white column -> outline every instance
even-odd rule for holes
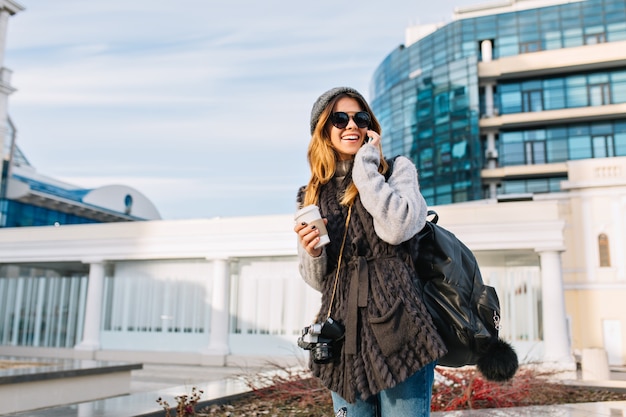
[[[495,132],[488,132],[486,135],[486,153],[485,157],[487,162],[486,168],[493,169],[497,168],[496,162],[498,158],[498,155],[496,147],[495,136]],[[496,198],[495,193],[489,198]]]
[[[484,85],[485,89],[485,116],[489,117],[493,117],[493,89],[495,85],[494,81],[489,81]],[[480,42],[480,48],[481,58],[483,62],[491,62],[493,58],[493,46],[490,40]]]
[[[4,60],[8,22],[10,14],[7,10],[1,10],[0,13],[0,118],[3,122],[0,126],[0,161],[2,161],[8,157],[8,155],[4,155],[4,150],[10,143],[5,143],[7,140],[7,134],[6,121],[8,114],[8,97],[12,90],[10,86],[10,79],[11,71],[4,67]]]
[[[494,82],[487,82],[484,86],[485,111],[485,117],[494,117]]]
[[[4,66],[4,58],[6,46],[7,37],[8,25],[10,14],[7,10],[1,10],[0,13],[0,67]]]
[[[495,132],[492,131],[487,133],[486,153],[485,158],[487,163],[486,166],[487,169],[495,169],[497,166],[497,160],[498,158],[495,143]],[[494,94],[495,82],[491,81],[488,81],[483,84],[484,89],[485,117],[493,117],[495,113],[494,110]],[[483,62],[491,62],[493,57],[493,46],[491,40],[483,40],[481,43],[481,58]],[[493,199],[497,198],[497,182],[491,181],[489,184],[489,198]]]
[[[543,251],[539,251],[541,272],[542,290],[542,304],[544,352],[543,361],[565,366],[573,364],[574,360],[571,350],[567,327],[563,282],[561,265],[560,252],[556,250],[547,250]]]
[[[484,85],[485,97],[485,115],[488,117],[492,117],[494,114],[494,98],[493,93],[495,84],[493,81],[489,81]],[[481,43],[481,58],[482,62],[491,62],[493,55],[493,46],[491,40],[483,40]]]
[[[493,132],[488,132],[486,136],[487,140],[487,149],[490,150],[496,150],[495,133]]]
[[[210,338],[209,345],[204,352],[202,363],[204,365],[225,365],[226,361],[226,355],[230,354],[229,341],[229,333],[230,287],[230,264],[228,259],[213,259],[213,285],[211,303]]]
[[[100,350],[100,336],[102,307],[105,270],[105,263],[100,261],[90,263],[85,318],[84,325],[83,338],[81,342],[75,346],[75,350],[92,351]]]

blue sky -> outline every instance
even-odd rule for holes
[[[18,130],[17,143],[38,172],[86,188],[122,183],[139,190],[154,202],[165,220],[293,213],[297,188],[308,181],[306,150],[309,139],[309,112],[314,101],[323,91],[338,85],[352,86],[368,97],[369,81],[376,67],[396,47],[404,42],[404,32],[409,25],[450,22],[455,8],[477,4],[476,0],[408,0],[362,1],[193,0],[17,0],[26,9],[10,18],[4,65],[13,71],[12,84],[17,90],[9,99],[9,113]]]

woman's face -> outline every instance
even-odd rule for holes
[[[336,103],[332,112],[346,112],[350,117],[349,121],[346,127],[342,129],[337,128],[333,124],[329,124],[330,128],[330,137],[332,145],[338,154],[340,160],[345,160],[352,159],[363,144],[366,138],[368,127],[359,128],[353,120],[353,116],[358,112],[363,110],[357,100],[349,97],[342,97]]]

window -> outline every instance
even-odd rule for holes
[[[586,45],[591,45],[595,44],[604,43],[606,42],[606,37],[605,33],[597,33],[593,34],[586,34],[584,40]]]
[[[626,156],[626,121],[616,122],[613,127],[616,156]]]
[[[541,42],[539,41],[531,41],[529,42],[524,42],[520,44],[520,53],[527,53],[536,52],[541,50]]]
[[[510,84],[508,85],[503,85],[499,86],[500,110],[502,114],[517,113],[522,111],[522,95],[519,84]]]
[[[596,158],[610,157],[615,156],[615,153],[613,143],[613,139],[612,135],[601,135],[592,137],[593,151],[593,157]]]
[[[566,78],[566,87],[567,107],[570,108],[588,106],[588,99],[587,101],[588,94],[586,86],[586,76],[572,76]]]
[[[420,119],[431,116],[432,106],[430,99],[425,99],[427,100],[422,100],[418,102],[417,107],[417,115],[418,119]]]
[[[590,106],[599,106],[609,104],[611,103],[610,94],[610,85],[607,83],[600,83],[602,84],[589,85],[588,89],[589,93],[589,98]]]
[[[560,183],[568,178],[563,177],[552,177],[548,178],[539,178],[523,180],[503,180],[498,191],[498,195],[528,193],[541,193],[556,192],[560,191]]]
[[[590,136],[584,136],[571,136],[569,139],[569,147],[570,159],[575,160],[579,159],[592,158],[592,153],[589,144]]]
[[[133,200],[132,196],[130,195],[126,195],[124,199],[125,213],[126,215],[130,214],[132,208]]]
[[[544,32],[544,49],[548,50],[557,49],[562,49],[562,41],[561,37],[562,35],[560,30],[550,31]]]
[[[621,70],[606,72],[596,72],[587,74],[562,77],[550,77],[539,79],[529,79],[515,83],[500,83],[494,91],[494,102],[498,104],[501,114],[507,114],[592,106],[601,106],[613,104],[626,103],[626,71]],[[482,105],[485,100],[484,91],[480,95]]]
[[[3,318],[4,331],[0,331],[0,345],[26,346],[50,348],[72,348],[81,340],[84,321],[86,295],[88,283],[88,278],[79,273],[71,274],[62,274],[57,271],[24,267],[19,270],[18,276],[7,276],[7,266],[2,266],[0,272],[0,304],[6,313]]]
[[[572,47],[581,46],[583,45],[582,30],[580,27],[580,23],[576,20],[574,23],[575,28],[565,29],[563,32],[563,41],[564,47],[568,48]],[[565,27],[567,24],[567,22],[563,22]]]
[[[542,90],[532,90],[530,91],[525,91],[522,93],[523,105],[523,112],[535,112],[542,111],[543,109]]]
[[[598,241],[599,257],[600,267],[611,267],[610,258],[609,243],[608,236],[602,232],[598,237]]]
[[[558,78],[554,79],[545,79],[542,84],[543,90],[544,110],[561,109],[566,107],[565,102],[564,78]]]
[[[538,129],[519,131],[501,131],[499,135],[498,148],[499,154],[498,165],[503,166],[539,164],[561,162],[571,159],[600,158],[620,156],[626,156],[626,121],[618,122],[599,122],[584,124],[553,126],[542,129]]]
[[[542,164],[546,163],[545,141],[525,141],[526,164]]]
[[[449,204],[453,203],[452,196],[452,184],[442,184],[435,187],[436,198],[435,205]]]
[[[427,175],[428,172],[432,174],[433,164],[433,152],[432,148],[425,148],[420,153],[420,166],[421,170],[420,175],[423,176]]]
[[[440,173],[445,172],[450,172],[451,170],[452,161],[451,150],[451,146],[449,142],[445,142],[447,143],[442,143],[439,147],[439,163],[438,170]]]
[[[517,165],[523,165],[525,162],[525,158],[523,142],[517,142],[515,143],[504,143],[501,145],[501,149],[499,153],[499,161],[500,165],[504,166]]]
[[[612,89],[611,94],[612,104],[625,103],[626,101],[626,71],[617,71],[610,74],[611,84]]]
[[[500,135],[499,163],[503,166],[512,165],[521,165],[525,163],[525,158],[523,140],[523,132],[501,132]]]
[[[557,139],[546,142],[547,157],[546,155],[547,162],[555,163],[556,162],[565,162],[567,159],[568,150],[567,152],[567,139]]]
[[[449,109],[450,111],[449,102],[449,93],[446,91],[439,94],[435,97],[434,107],[435,121],[436,124],[447,122],[449,119]]]

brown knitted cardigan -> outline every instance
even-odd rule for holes
[[[446,350],[421,299],[419,289],[414,284],[415,272],[409,258],[407,245],[392,245],[379,238],[375,232],[372,217],[365,209],[358,196],[352,209],[335,298],[330,316],[346,326],[346,339],[334,343],[333,362],[326,364],[309,363],[313,374],[321,380],[325,386],[350,402],[354,402],[358,394],[364,400],[405,380],[424,366],[445,354]],[[348,208],[339,205],[338,197],[350,179],[349,174],[341,184],[334,180],[322,186],[319,204],[322,216],[328,218],[328,230],[331,242],[326,248],[328,257],[327,272],[321,281],[322,303],[318,319],[325,320],[329,307]]]

